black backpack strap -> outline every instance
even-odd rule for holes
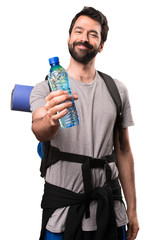
[[[120,147],[122,151],[122,145],[123,147],[122,140],[123,142],[122,135],[122,124],[123,116],[122,107],[122,103],[120,95],[117,87],[114,80],[108,75],[99,71],[98,72],[99,74],[103,79],[113,100],[116,106],[117,110],[117,114],[116,125],[119,131],[119,137]]]
[[[49,81],[48,84],[50,92],[52,92],[52,90],[50,86]],[[45,80],[46,81],[48,81],[48,75],[46,75]]]

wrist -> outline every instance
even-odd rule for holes
[[[137,216],[137,211],[136,206],[130,206],[128,207],[127,208],[127,212],[128,218],[132,217],[133,216]]]
[[[136,205],[134,203],[133,205],[129,205],[129,207],[127,204],[127,210],[128,212],[132,211],[132,212],[137,210]]]

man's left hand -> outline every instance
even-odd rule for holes
[[[128,240],[132,240],[136,239],[139,229],[139,225],[136,211],[127,211],[129,221],[128,225],[127,234],[127,238]]]

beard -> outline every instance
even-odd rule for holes
[[[68,48],[70,53],[74,60],[75,60],[80,63],[85,64],[89,63],[97,54],[99,52],[100,46],[98,48],[94,48],[93,45],[92,45],[87,42],[73,42],[73,44],[68,43]],[[78,45],[81,45],[86,47],[88,49],[79,49],[76,51],[75,47]]]

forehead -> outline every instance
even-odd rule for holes
[[[74,30],[76,27],[80,27],[88,30],[95,30],[99,32],[100,34],[101,30],[101,25],[99,24],[100,23],[91,18],[87,16],[82,15],[82,16],[79,17],[76,21],[73,28]]]

